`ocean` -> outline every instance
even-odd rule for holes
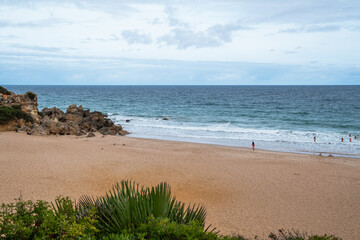
[[[322,153],[344,156],[360,157],[360,139],[355,140],[354,135],[360,136],[360,86],[4,86],[19,95],[31,90],[38,94],[39,109],[55,106],[65,111],[68,106],[75,103],[93,111],[100,111],[108,115],[114,122],[122,125],[124,129],[132,133],[128,137],[135,137],[182,141],[244,147],[251,147],[251,142],[255,142],[256,148],[268,150],[317,154]],[[343,136],[344,142],[339,141]],[[349,136],[351,134],[352,143]]]

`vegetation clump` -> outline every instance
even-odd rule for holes
[[[34,100],[36,96],[34,93],[30,92],[28,92],[27,95],[31,100]]]
[[[149,188],[139,187],[139,185],[129,181],[123,181],[113,187],[111,191],[103,197],[95,198],[86,196],[81,198],[77,205],[67,197],[57,197],[54,204],[50,204],[44,201],[35,202],[18,199],[16,203],[2,204],[0,208],[0,239],[73,239],[94,240],[98,239],[107,240],[155,240],[159,239],[178,240],[250,240],[240,236],[224,236],[204,226],[206,213],[204,206],[187,206],[176,200],[171,194],[170,188],[166,183],[162,183],[155,187]],[[295,231],[288,231],[281,230],[276,234],[270,233],[268,240],[342,240],[333,236],[308,236]]]
[[[0,87],[0,93],[7,95],[11,95],[11,92],[9,91],[5,88],[1,86]]]
[[[162,182],[157,186],[149,188],[139,187],[139,185],[130,181],[123,181],[114,186],[107,195],[96,199],[86,196],[79,199],[79,208],[83,213],[87,213],[87,208],[90,207],[90,209],[97,208],[99,219],[99,227],[103,232],[110,233],[122,233],[124,230],[133,232],[143,224],[147,222],[149,218],[156,218],[169,219],[170,222],[181,224],[188,224],[193,221],[198,222],[204,229],[205,225],[206,209],[202,206],[190,205],[186,207],[185,204],[178,201],[171,194],[171,190],[168,184]]]
[[[30,114],[24,112],[20,109],[17,108],[19,107],[12,107],[0,106],[0,124],[4,124],[7,123],[12,120],[19,119],[23,119],[27,122],[34,122],[34,121]]]
[[[55,201],[55,205],[51,205],[44,201],[39,201],[35,202],[18,200],[15,204],[1,204],[0,215],[0,239],[80,239],[87,236],[92,236],[98,231],[95,226],[96,222],[96,217],[95,212],[89,212],[88,216],[80,218],[74,204],[69,198],[58,197]]]

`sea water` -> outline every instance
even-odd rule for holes
[[[4,86],[18,94],[22,94],[29,90],[38,94],[39,109],[55,106],[65,111],[68,106],[75,103],[91,110],[101,111],[109,116],[115,122],[122,125],[125,130],[132,133],[128,136],[147,138],[183,141],[245,147],[251,147],[251,142],[255,142],[256,148],[279,151],[302,152],[317,154],[322,153],[360,157],[360,139],[355,140],[354,135],[360,135],[360,86]],[[344,142],[339,141],[343,136]],[[351,134],[352,143],[349,136]]]

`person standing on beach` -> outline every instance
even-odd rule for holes
[[[255,148],[255,144],[253,140],[252,145],[252,149],[254,152]]]

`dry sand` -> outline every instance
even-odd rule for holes
[[[60,194],[76,198],[84,194],[95,195],[102,195],[116,182],[125,179],[132,179],[143,185],[155,185],[162,181],[168,182],[178,199],[187,202],[200,203],[206,206],[208,213],[207,222],[215,226],[225,234],[237,233],[250,237],[257,235],[262,237],[280,228],[289,229],[293,228],[319,234],[325,233],[338,235],[347,240],[360,240],[360,159],[322,157],[318,156],[265,151],[258,150],[254,152],[249,149],[189,143],[119,137],[112,136],[88,138],[80,138],[72,136],[57,136],[41,137],[9,132],[0,134],[0,202],[10,202],[21,194],[24,199],[41,199],[52,201]]]

